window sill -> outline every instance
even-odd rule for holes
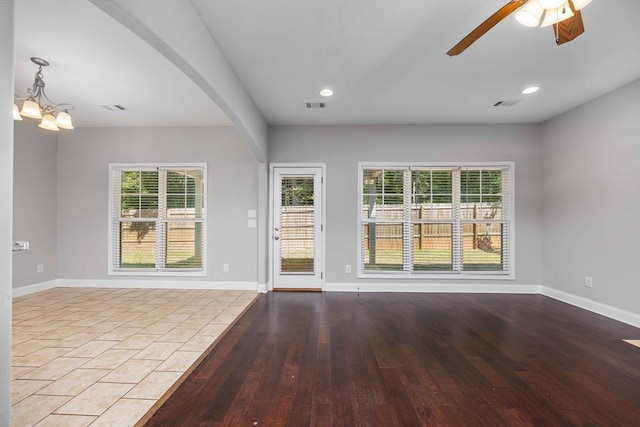
[[[114,276],[138,276],[161,277],[206,277],[206,271],[204,270],[192,271],[179,270],[175,271],[150,271],[128,270],[123,270],[109,271],[107,275]]]
[[[382,272],[360,272],[357,276],[358,279],[397,279],[405,281],[433,279],[434,280],[508,280],[515,280],[515,274],[513,273],[479,272],[470,274],[465,272],[461,273],[454,272],[448,273],[433,273],[429,274],[425,273]]]

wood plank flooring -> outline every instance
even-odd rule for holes
[[[262,295],[158,411],[148,421],[146,426],[555,426],[640,426],[640,349],[622,339],[640,339],[640,329],[537,295],[431,294],[377,293],[278,293]]]

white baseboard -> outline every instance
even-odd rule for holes
[[[14,288],[12,290],[12,298],[19,297],[38,292],[54,288],[59,286],[57,280],[52,280],[25,286]]]
[[[225,282],[203,281],[170,281],[148,280],[113,280],[109,279],[103,280],[67,279],[59,279],[35,284],[13,289],[12,297],[18,297],[45,290],[57,287],[84,288],[131,288],[154,289],[196,289],[219,290],[240,290],[259,291],[259,286],[257,282]]]
[[[540,294],[622,322],[640,328],[640,314],[638,314],[545,286],[537,285],[491,284],[404,283],[369,283],[326,283],[324,290],[330,292],[405,292],[480,293],[531,294]],[[265,293],[269,291],[271,285],[254,282],[177,281],[141,280],[111,280],[58,279],[15,288],[11,291],[14,298],[58,287],[87,288],[133,288],[156,289],[201,289],[224,290],[247,290]]]
[[[640,314],[633,313],[628,311],[572,294],[552,288],[544,286],[541,286],[541,292],[542,294],[549,297],[584,309],[610,318],[636,327],[640,327]]]
[[[539,294],[541,285],[523,285],[503,284],[499,283],[495,284],[461,284],[408,282],[406,283],[377,283],[367,282],[365,283],[325,283],[325,291],[338,292],[429,292],[433,293],[437,292],[442,293],[500,293],[523,294]]]
[[[252,290],[257,291],[258,287],[258,282],[228,282],[206,281],[186,281],[142,279],[133,279],[115,280],[111,279],[95,280],[73,279],[58,279],[58,287],[89,288],[130,288],[153,289],[200,289],[223,290]]]

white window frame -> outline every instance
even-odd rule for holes
[[[365,279],[377,278],[398,279],[407,279],[496,280],[515,280],[515,162],[511,161],[502,162],[435,162],[431,163],[421,162],[358,162],[358,191],[357,248],[358,264],[357,277]],[[504,254],[508,259],[508,270],[502,271],[444,271],[426,272],[407,271],[407,264],[412,262],[412,253],[402,261],[404,265],[403,271],[364,270],[362,236],[365,222],[362,217],[363,207],[363,170],[368,169],[456,169],[460,170],[467,169],[503,169],[508,181],[505,189],[503,183],[503,200],[508,201],[503,207],[503,220],[508,226],[507,240],[505,244]],[[465,220],[461,219],[459,179],[454,175],[453,179],[454,187],[454,199],[452,203],[454,210],[454,217],[451,221],[453,225],[454,233],[460,233]],[[454,239],[452,251],[453,262],[460,265],[462,255],[461,242]],[[405,188],[405,192],[410,191]]]
[[[208,189],[207,182],[208,178],[207,163],[109,163],[109,191],[108,236],[108,275],[141,276],[169,276],[192,277],[203,277],[207,275],[207,232],[208,214],[207,195]],[[119,268],[114,265],[115,255],[114,250],[120,250],[114,239],[115,225],[118,220],[115,216],[116,207],[119,203],[120,188],[116,188],[116,183],[120,182],[119,178],[116,178],[116,174],[123,170],[158,170],[161,169],[203,169],[204,192],[203,197],[204,214],[202,220],[202,268],[180,268],[162,269],[152,268],[148,269],[140,268]],[[160,209],[167,201],[159,200]],[[166,220],[158,217],[157,222],[162,223]],[[160,186],[165,185],[164,180],[160,179]]]

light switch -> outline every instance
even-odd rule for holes
[[[12,245],[12,250],[15,251],[24,251],[29,249],[29,242],[27,241],[14,241]]]
[[[248,218],[256,218],[257,214],[256,210],[254,209],[249,209],[248,212]]]
[[[248,222],[248,228],[255,228],[257,227],[257,223],[255,219],[249,219]]]

